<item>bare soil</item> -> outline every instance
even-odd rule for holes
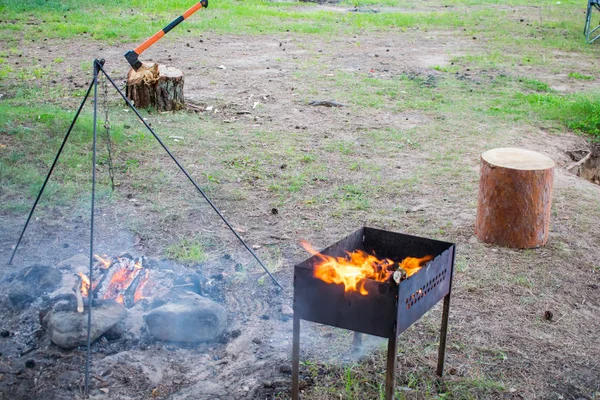
[[[278,249],[283,264],[275,274],[285,289],[279,294],[264,276],[207,207],[188,208],[191,202],[203,203],[192,191],[178,193],[174,203],[189,212],[171,223],[147,201],[100,205],[96,241],[99,253],[130,251],[137,254],[159,255],[177,239],[200,232],[211,233],[224,252],[230,252],[248,268],[244,276],[225,270],[224,302],[230,313],[230,326],[224,342],[192,346],[136,339],[94,344],[93,373],[101,379],[94,379],[92,398],[245,399],[289,398],[292,321],[281,314],[281,305],[292,303],[292,266],[307,256],[297,245],[304,238],[323,248],[365,224],[422,236],[433,236],[459,244],[452,302],[446,380],[451,383],[473,385],[475,397],[523,399],[597,399],[600,392],[600,232],[600,188],[560,169],[571,162],[565,151],[588,146],[583,138],[569,133],[549,133],[543,128],[520,123],[490,135],[487,121],[468,121],[423,111],[391,112],[387,109],[349,107],[333,108],[305,106],[308,100],[336,100],[328,85],[320,85],[333,71],[372,71],[381,75],[406,74],[438,77],[432,66],[446,66],[454,55],[477,52],[485,44],[453,32],[407,32],[394,34],[369,33],[356,38],[325,38],[290,35],[253,37],[206,35],[200,38],[164,39],[142,57],[179,68],[185,72],[185,97],[198,107],[215,106],[219,113],[199,113],[199,127],[203,117],[221,125],[220,133],[233,123],[241,137],[258,127],[268,132],[286,132],[302,138],[304,149],[319,151],[322,140],[333,138],[360,146],[369,141],[361,132],[379,129],[414,129],[422,146],[393,155],[374,152],[363,157],[380,168],[378,181],[395,182],[434,167],[439,146],[467,148],[456,165],[464,168],[460,177],[427,175],[411,190],[393,187],[373,197],[370,209],[335,213],[327,202],[311,206],[301,202],[334,186],[372,179],[368,171],[348,172],[334,153],[323,163],[330,172],[328,182],[315,181],[301,189],[307,196],[275,197],[266,183],[229,180],[215,187],[212,196],[250,244],[263,246],[256,251],[263,257]],[[489,147],[518,146],[542,152],[557,162],[550,241],[546,247],[523,251],[500,248],[479,243],[473,235],[477,190],[479,154]],[[81,394],[84,350],[64,352],[51,345],[40,329],[33,311],[1,309],[1,327],[12,334],[0,340],[0,399],[78,398]],[[34,263],[55,264],[77,253],[88,253],[88,211],[46,207],[32,222],[13,267],[5,266],[26,216],[0,214],[0,263],[5,274]],[[109,46],[93,41],[72,40],[21,44],[23,59],[36,57],[44,64],[61,55],[66,62],[56,65],[58,76],[51,85],[74,89],[85,86],[91,75],[80,63],[100,56],[106,59],[107,71],[122,82],[128,70],[122,55],[132,44]],[[404,351],[399,358],[398,384],[406,387],[414,374],[434,380],[439,305],[400,338]],[[332,329],[303,324],[302,359],[322,364],[321,380],[338,366],[357,362],[350,355],[351,336]],[[209,147],[209,140],[198,146],[177,147],[175,153],[199,180],[203,169],[220,164],[227,154]],[[347,398],[325,392],[303,363],[303,388],[305,399]],[[358,364],[381,369],[381,343],[373,339],[373,347]],[[449,118],[450,130],[430,141],[423,133],[441,117]],[[554,85],[570,92],[580,89],[565,75],[544,71]],[[162,135],[179,134],[169,132],[169,114],[148,116]],[[266,168],[276,175],[286,162],[284,153]],[[483,378],[502,383],[501,388],[479,391]],[[482,136],[466,136],[461,133],[471,124],[479,124]],[[407,387],[408,398],[434,397]],[[579,66],[592,70],[596,60],[578,59]],[[127,177],[121,177],[123,195],[133,188]],[[278,147],[279,141],[260,141],[266,150]],[[79,100],[66,97],[60,104],[73,107]],[[241,200],[234,196],[240,187],[245,193]],[[36,360],[33,368],[24,367],[27,360]],[[529,74],[525,67],[510,73]],[[137,232],[131,231],[131,220],[136,220]],[[462,180],[471,185],[466,189],[459,186]],[[248,119],[238,111],[251,111]],[[178,183],[175,190],[187,187]]]

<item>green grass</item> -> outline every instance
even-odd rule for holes
[[[591,136],[595,140],[600,140],[600,92],[594,91],[590,92],[566,95],[554,93],[526,93],[518,92],[507,98],[498,100],[505,112],[514,115],[518,114],[527,115],[534,114],[545,120],[558,122],[567,128],[580,133]]]
[[[578,72],[572,72],[567,75],[571,78],[578,80],[590,81],[595,79],[594,76],[586,75],[582,74]]]
[[[245,35],[268,37],[290,36],[302,52],[297,60],[281,55],[274,61],[298,67],[285,78],[294,83],[296,99],[292,106],[301,108],[305,102],[325,95],[349,106],[323,110],[323,119],[332,116],[341,122],[325,134],[312,125],[303,130],[273,114],[274,123],[266,122],[271,109],[268,102],[255,109],[263,124],[239,122],[224,124],[220,115],[143,112],[189,172],[232,219],[248,217],[248,227],[258,237],[274,232],[301,234],[339,230],[362,224],[380,225],[393,230],[405,230],[453,241],[471,233],[461,222],[461,215],[476,208],[477,156],[482,149],[526,142],[523,137],[543,127],[554,134],[569,130],[600,139],[600,93],[592,89],[568,95],[553,89],[550,74],[568,75],[573,84],[593,83],[600,70],[595,64],[599,47],[586,45],[582,36],[582,1],[471,0],[422,3],[399,0],[345,0],[339,8],[357,6],[382,10],[378,13],[331,12],[309,3],[227,0],[215,1],[174,30],[165,40],[195,40],[209,36],[225,40],[242,40]],[[58,77],[55,68],[89,71],[89,61],[74,62],[57,54],[44,62],[16,65],[23,41],[50,39],[53,44],[94,43],[115,47],[122,42],[140,42],[180,14],[189,5],[172,0],[133,0],[126,5],[115,0],[16,1],[0,0],[2,19],[0,26],[0,93],[6,96],[0,102],[0,212],[26,213],[61,142],[84,90],[48,84]],[[149,229],[138,220],[147,218],[164,228],[170,244],[155,250],[183,262],[198,263],[207,259],[210,246],[205,238],[177,231],[197,214],[205,212],[160,147],[114,96],[110,105],[115,152],[114,159],[119,187],[114,193],[109,190],[106,150],[101,135],[98,159],[100,204],[138,199],[138,214],[132,222],[144,236]],[[520,378],[502,376],[505,348],[485,354],[473,343],[451,348],[468,368],[466,375],[450,375],[440,384],[433,374],[437,333],[422,324],[418,333],[406,331],[398,382],[397,398],[471,399],[499,397]],[[450,37],[460,44],[444,65],[404,69],[402,59],[386,71],[366,65],[344,69],[322,63],[328,58],[317,52],[319,44],[329,45],[332,37],[350,40],[355,54],[372,52],[361,35],[372,35],[372,42],[384,43],[392,36],[415,47],[427,35],[443,41]],[[43,204],[62,208],[86,206],[90,186],[92,117],[89,104],[75,129],[43,198]],[[308,361],[302,366],[318,385],[308,389],[316,398],[382,399],[385,377],[385,352],[378,351],[374,363],[331,365]],[[458,296],[485,288],[479,263],[476,252],[466,249],[457,257]],[[292,251],[284,245],[263,245],[259,252],[271,270],[285,274]],[[540,277],[522,270],[500,278],[506,288],[537,293]],[[577,68],[551,55],[571,51],[591,66]],[[437,201],[455,205],[450,215],[434,211]],[[241,283],[256,271],[240,269],[231,280]],[[406,213],[409,209],[433,198],[437,200],[420,212]],[[212,77],[206,93],[223,89],[223,83]],[[169,131],[185,137],[181,142],[168,141]],[[457,322],[454,329],[462,335],[471,329]],[[259,285],[269,285],[269,277],[257,273]],[[545,249],[555,256],[563,254],[551,245]],[[522,297],[519,306],[529,305],[529,298]],[[272,208],[278,208],[278,215],[269,214]]]
[[[403,11],[415,8],[414,3],[409,1],[373,0],[348,1],[343,4],[363,6],[374,5],[395,7],[379,14],[323,11],[310,4],[295,2],[274,2],[263,0],[222,0],[211,3],[208,9],[200,11],[171,33],[169,37],[182,36],[193,38],[209,33],[268,34],[286,32],[323,35],[340,34],[355,34],[370,30],[408,28],[445,29],[465,29],[467,35],[485,33],[487,39],[509,46],[511,42],[521,45],[525,43],[545,47],[557,47],[566,50],[578,49],[586,52],[587,46],[582,39],[573,42],[575,32],[580,30],[580,3],[573,0],[562,1],[558,6],[539,0],[527,3],[513,0],[511,4],[528,6],[536,11],[529,23],[522,23],[506,10],[492,10],[486,7],[497,2],[466,0],[459,0],[443,3],[452,7],[438,7],[427,5],[414,12]],[[0,25],[0,39],[14,43],[16,35],[27,40],[40,40],[46,38],[61,38],[84,37],[115,43],[141,40],[153,34],[188,8],[178,0],[158,1],[137,0],[129,2],[126,8],[116,0],[92,0],[41,1],[0,0],[0,9],[8,23]],[[530,57],[535,57],[538,53],[532,52]]]
[[[206,247],[207,245],[205,240],[200,238],[194,238],[192,239],[185,239],[178,243],[167,247],[164,252],[167,257],[184,262],[193,263],[200,263],[208,259],[207,251]]]

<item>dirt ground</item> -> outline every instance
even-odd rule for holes
[[[94,345],[93,373],[108,382],[108,394],[99,391],[99,379],[93,382],[92,398],[243,399],[289,398],[292,321],[281,313],[281,305],[292,305],[292,266],[307,257],[297,244],[305,238],[321,249],[365,224],[411,234],[436,237],[458,243],[458,254],[450,320],[447,381],[474,387],[474,397],[522,399],[597,399],[600,394],[600,230],[600,188],[562,170],[571,162],[565,151],[588,146],[584,138],[567,132],[556,134],[526,123],[510,125],[496,135],[466,136],[459,132],[473,122],[447,116],[454,125],[452,144],[438,135],[430,141],[421,133],[441,118],[432,111],[404,111],[397,113],[354,105],[338,109],[306,106],[306,100],[340,100],[325,82],[335,71],[369,71],[378,76],[409,74],[442,79],[432,67],[449,65],[453,56],[478,52],[486,43],[449,32],[421,32],[413,30],[395,35],[372,33],[350,38],[324,38],[290,35],[254,37],[218,36],[161,41],[142,58],[179,67],[186,73],[185,94],[190,103],[221,109],[220,113],[200,114],[224,130],[233,124],[241,136],[248,136],[257,126],[268,133],[289,132],[300,138],[301,149],[320,151],[320,141],[332,138],[361,145],[364,131],[389,128],[415,130],[422,147],[398,153],[396,158],[376,153],[364,156],[380,168],[378,180],[394,182],[428,170],[436,146],[462,147],[459,164],[470,187],[462,188],[447,176],[427,175],[410,194],[392,187],[372,199],[372,209],[333,214],[327,202],[312,206],[298,205],[297,195],[275,198],[263,182],[225,181],[210,193],[250,245],[260,245],[259,255],[277,248],[282,263],[275,275],[285,289],[280,293],[273,288],[254,264],[243,279],[234,279],[236,270],[220,271],[232,277],[223,287],[230,323],[227,337],[220,343],[189,346],[156,342],[144,337]],[[544,153],[557,162],[550,240],[544,248],[522,251],[484,245],[474,238],[479,154],[486,149],[501,146],[521,146]],[[63,399],[80,397],[85,351],[59,351],[38,331],[37,314],[3,308],[1,327],[12,332],[9,338],[0,338],[0,399]],[[101,204],[95,241],[99,253],[126,252],[158,256],[173,239],[201,231],[211,233],[237,260],[248,265],[252,262],[206,206],[198,207],[171,225],[151,211],[152,202]],[[0,216],[0,263],[6,275],[36,262],[53,265],[77,253],[88,253],[88,210],[46,207],[32,222],[13,266],[5,266],[26,216],[6,213]],[[80,62],[98,57],[106,58],[106,69],[120,83],[128,72],[122,55],[132,44],[110,46],[86,39],[83,43],[55,41],[21,44],[23,58],[36,57],[43,65],[59,55],[65,59],[53,84],[75,89],[87,85],[91,74]],[[437,332],[441,311],[440,304],[401,337],[403,351],[399,357],[398,385],[407,388],[406,398],[427,398],[435,396],[409,388],[411,376],[435,380]],[[350,355],[350,335],[334,330],[307,324],[302,334],[302,358],[332,369],[349,364],[381,362],[382,342],[373,338],[373,347],[358,361]],[[196,177],[227,154],[211,147],[208,138],[198,147],[176,147],[175,153]],[[333,154],[325,166],[334,176],[326,182],[316,182],[302,189],[314,195],[337,183],[369,179],[368,170],[345,176],[340,161]],[[539,70],[534,75],[562,92],[576,92],[582,88],[565,74]],[[305,399],[335,398],[320,390],[309,372],[309,362],[302,365]],[[557,54],[554,67],[561,68],[576,62],[582,72],[594,69],[594,60],[585,60],[574,54]],[[169,115],[149,115],[158,133],[169,137]],[[475,80],[505,71],[465,73]],[[268,134],[259,144],[270,149],[279,145]],[[282,157],[267,168],[275,174],[287,162]],[[501,387],[478,392],[487,381],[501,382]],[[246,188],[243,200],[233,199],[237,186]],[[514,67],[513,75],[534,74],[525,67]],[[133,187],[125,176],[119,190],[125,193]],[[75,107],[79,99],[65,98],[61,104]],[[181,199],[192,200],[194,193],[185,188]],[[131,219],[138,221],[138,232],[131,231]],[[26,360],[36,360],[35,368],[25,368]],[[486,121],[479,121],[481,131],[487,131]],[[29,344],[36,348],[20,357]],[[543,318],[549,310],[554,318]]]

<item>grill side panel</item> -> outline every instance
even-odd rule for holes
[[[397,288],[387,284],[374,281],[367,281],[365,287],[369,292],[369,296],[363,296],[355,292],[344,292],[344,285],[330,284],[326,283],[314,277],[312,268],[307,268],[299,265],[295,267],[294,286],[294,314],[300,318],[306,320],[386,338],[394,337],[397,310],[396,306]]]
[[[453,262],[455,247],[453,244],[451,247],[438,256],[415,274],[406,280],[400,283],[399,287],[398,310],[398,335],[405,330],[449,293],[453,270]]]

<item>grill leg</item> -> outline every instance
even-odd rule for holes
[[[353,343],[353,351],[356,353],[361,351],[362,349],[362,344],[363,334],[358,332],[354,332]]]
[[[398,336],[394,333],[393,337],[389,338],[388,343],[387,360],[386,383],[385,400],[393,400],[395,393],[395,376],[396,372],[397,350],[397,344]]]
[[[438,356],[437,374],[440,378],[443,376],[445,356],[446,344],[447,331],[448,325],[449,312],[450,302],[450,291],[444,298],[442,320],[439,345]]]
[[[296,313],[294,313],[293,322],[293,342],[292,365],[292,400],[299,400],[299,356],[300,334],[300,318],[296,316]]]

